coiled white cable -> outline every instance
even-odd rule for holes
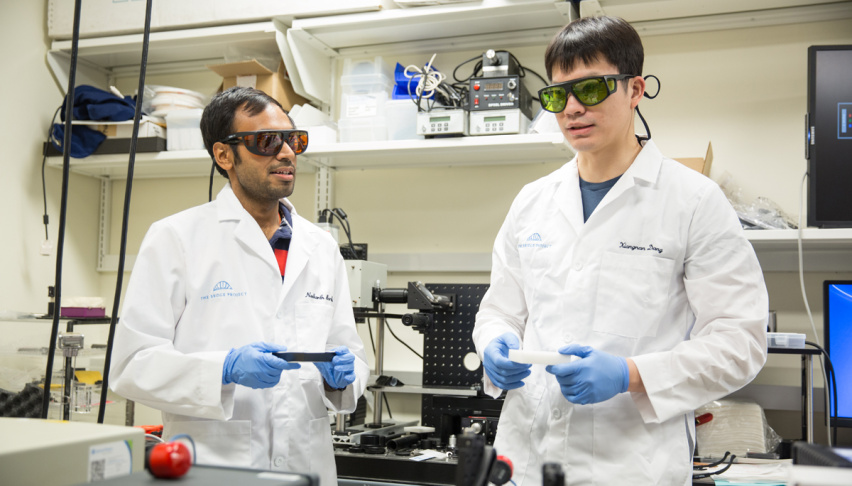
[[[410,84],[413,78],[419,75],[419,80],[414,92],[419,98],[431,98],[442,82],[446,79],[446,75],[437,71],[432,68],[432,64],[437,54],[433,54],[430,60],[422,69],[416,65],[410,65],[405,68],[404,74],[409,80],[409,93],[411,93]]]

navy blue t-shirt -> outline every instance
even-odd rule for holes
[[[584,223],[589,217],[600,202],[614,185],[619,180],[620,176],[600,183],[594,183],[588,182],[580,178],[580,186],[583,205]]]

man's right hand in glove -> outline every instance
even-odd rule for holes
[[[239,348],[232,348],[226,357],[223,368],[222,380],[223,384],[235,383],[252,388],[267,388],[275,386],[279,382],[282,371],[300,368],[300,364],[288,362],[270,353],[287,351],[285,346],[262,342],[255,342]]]
[[[506,333],[495,338],[488,344],[483,353],[483,363],[486,374],[494,385],[504,390],[518,389],[524,385],[522,380],[531,374],[530,369],[531,365],[513,362],[508,359],[508,349],[520,349],[520,343],[518,337],[512,333]]]

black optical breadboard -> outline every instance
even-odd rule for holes
[[[354,243],[350,246],[347,242],[347,244],[340,244],[340,250],[342,257],[346,260],[367,260],[367,256],[368,246],[366,243]]]
[[[488,284],[427,284],[426,286],[432,293],[440,295],[455,295],[455,309],[447,312],[436,312],[434,326],[424,337],[423,387],[481,388],[482,366],[472,372],[463,365],[464,357],[469,353],[475,353],[472,337],[476,314],[483,297],[488,288]]]

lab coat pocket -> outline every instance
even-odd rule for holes
[[[292,351],[313,352],[321,352],[326,351],[326,343],[334,311],[334,304],[322,302],[300,302],[295,305],[296,344],[290,347]]]
[[[247,420],[219,421],[203,420],[196,421],[183,421],[167,423],[164,436],[169,438],[179,434],[186,434],[193,438],[196,450],[196,462],[201,464],[246,467],[252,466],[251,453],[251,421]]]
[[[656,337],[660,322],[665,314],[674,266],[674,260],[654,256],[617,253],[604,253],[601,262],[601,269],[597,287],[597,297],[593,327],[595,331],[613,334],[631,338]]]

